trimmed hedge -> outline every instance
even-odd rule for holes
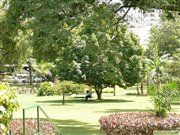
[[[169,115],[166,117],[158,117],[154,114],[152,114],[145,112],[136,112],[132,113],[128,113],[114,114],[107,116],[102,117],[99,119],[101,131],[102,129],[106,135],[148,135],[153,135],[153,131],[156,130],[172,130],[180,127],[180,115]]]

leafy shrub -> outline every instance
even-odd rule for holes
[[[54,95],[53,84],[52,82],[42,82],[37,90],[37,96],[47,96]]]
[[[171,109],[171,104],[174,91],[175,87],[176,89],[176,84],[172,83],[168,83],[170,84],[164,84],[159,92],[157,92],[157,91],[152,94],[152,98],[154,102],[155,113],[156,111],[157,116],[166,116],[168,111],[172,110]]]
[[[175,101],[179,102],[180,100],[179,96],[180,98],[180,79],[177,79],[172,82],[175,83],[176,86],[174,92],[173,90],[172,100]]]
[[[61,81],[63,82],[56,81],[54,87],[55,92],[56,90],[56,94],[64,95],[63,96],[63,105],[64,103],[66,94],[67,95],[76,94],[83,91],[84,89],[84,85],[82,85],[75,83],[71,81]]]
[[[152,96],[156,94],[157,88],[156,90],[156,85],[153,85],[153,84],[149,86],[148,89],[148,94]]]
[[[103,130],[105,134],[106,135],[153,135],[153,130],[170,130],[178,128],[180,126],[179,122],[180,122],[179,116],[177,115],[170,115],[167,117],[158,117],[154,114],[152,114],[144,112],[133,112],[128,113],[112,114],[111,115],[102,117],[99,120],[101,130]]]
[[[154,96],[153,97],[154,105],[156,114],[158,115],[156,116],[166,116],[167,112],[171,110],[171,98],[169,97],[170,91],[166,89],[163,90],[156,94],[158,95]]]
[[[16,91],[11,88],[6,82],[6,84],[4,83],[0,83],[0,134],[5,135],[7,134],[8,130],[8,124],[9,124],[12,117],[13,112],[18,108],[18,104],[16,98],[17,98]]]
[[[67,95],[76,94],[82,92],[83,92],[84,88],[84,85],[78,84],[71,81],[65,81],[59,82],[58,80],[55,84],[54,89],[55,90],[57,94],[62,94],[60,95],[64,94]]]

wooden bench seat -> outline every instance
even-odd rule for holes
[[[78,97],[78,95],[73,98],[78,99],[80,99],[85,100],[86,96],[85,95],[83,96],[84,95],[79,95]],[[92,96],[87,98],[89,99],[87,100],[94,98]]]

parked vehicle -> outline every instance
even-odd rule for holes
[[[6,76],[1,80],[4,82],[13,83],[17,83],[17,78],[16,78],[13,76]]]

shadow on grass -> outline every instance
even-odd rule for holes
[[[136,93],[127,93],[124,95],[133,96],[140,96]]]
[[[171,105],[180,105],[180,101],[175,101],[171,103],[173,104]]]
[[[101,112],[106,113],[116,113],[120,112],[118,113],[125,112],[152,112],[152,110],[148,109],[108,109],[104,111],[97,111],[99,112],[103,113]]]
[[[140,96],[138,97],[149,96],[147,94],[141,95],[136,94],[138,93],[133,93],[129,92],[131,93],[127,93],[124,95],[131,96]]]
[[[100,130],[98,125],[91,125],[87,123],[71,119],[65,120],[52,119],[53,122],[56,126],[57,124],[58,129],[62,132],[62,135],[100,135],[102,134]]]
[[[76,100],[72,99],[74,100],[70,99],[66,99],[68,100],[65,100],[65,104],[67,104],[71,103],[69,104],[74,103],[79,103],[83,104],[81,103],[87,104],[102,103],[120,103],[131,102],[135,102],[131,100],[116,99],[109,99],[97,100],[91,99],[93,100],[86,101],[79,99],[81,100]],[[35,101],[38,103],[46,103],[47,105],[47,103],[52,105],[53,106],[57,106],[62,105],[62,100],[48,100],[46,101]]]

